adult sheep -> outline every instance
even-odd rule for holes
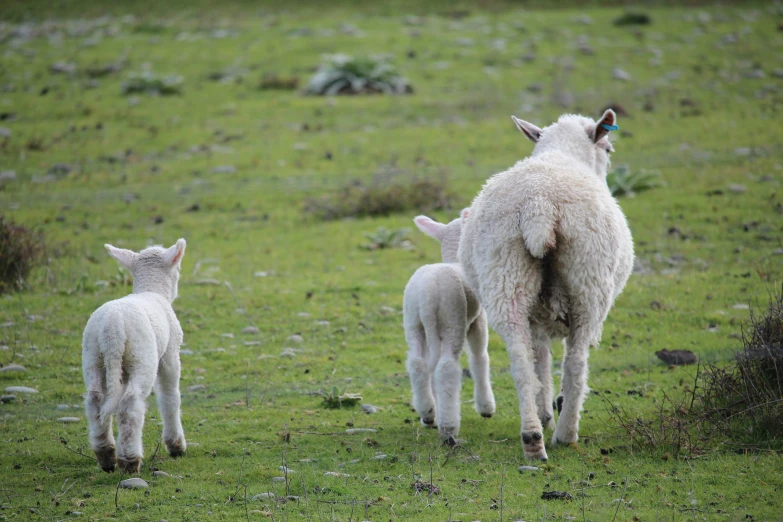
[[[542,427],[551,427],[553,419],[550,337],[565,336],[566,352],[563,363],[561,391],[557,401],[560,413],[551,443],[572,443],[578,439],[579,416],[586,391],[588,349],[600,340],[604,320],[631,273],[634,259],[632,237],[623,213],[607,187],[605,179],[613,149],[608,139],[608,131],[616,129],[616,114],[608,109],[598,122],[579,115],[564,115],[544,129],[514,117],[515,124],[535,146],[531,155],[508,170],[491,177],[471,205],[471,218],[464,224],[458,256],[466,277],[486,311],[490,325],[505,341],[520,406],[522,444],[525,458],[547,460]]]

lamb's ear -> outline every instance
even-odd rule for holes
[[[114,258],[123,266],[128,269],[132,268],[138,254],[130,250],[125,249],[117,248],[109,244],[104,244],[105,247],[109,255]]]
[[[468,208],[465,208],[461,211],[460,216],[463,221],[467,219],[470,214],[471,210],[470,207],[466,207]]]
[[[418,229],[427,235],[439,241],[441,240],[443,233],[443,229],[445,229],[446,225],[437,222],[426,216],[421,215],[414,218],[414,222]]]
[[[533,124],[520,119],[512,115],[511,117],[514,122],[516,126],[528,139],[534,143],[537,143],[540,139],[542,133],[542,129]]]
[[[175,244],[166,251],[164,258],[166,262],[172,265],[178,265],[181,261],[185,251],[186,245],[185,239],[181,238]]]
[[[610,132],[614,130],[619,130],[619,126],[616,125],[617,118],[615,112],[611,109],[607,109],[597,123],[596,126],[594,138],[594,143],[598,142]]]

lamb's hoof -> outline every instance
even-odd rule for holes
[[[186,445],[184,438],[183,438],[172,441],[166,441],[165,443],[167,451],[171,457],[176,458],[181,457],[185,455]]]
[[[116,451],[114,446],[107,446],[94,451],[98,462],[103,471],[110,473],[114,471],[116,467]]]
[[[443,440],[443,444],[452,448],[458,445],[458,443],[456,439],[452,436],[448,436]]]
[[[427,428],[437,428],[437,426],[435,423],[435,419],[433,418],[429,418],[421,417],[420,419],[423,426]]]
[[[120,470],[126,473],[131,474],[135,474],[139,473],[140,467],[142,462],[141,457],[136,457],[131,459],[127,459],[119,458],[117,461]]]
[[[547,461],[548,458],[545,449],[542,432],[537,431],[533,431],[531,432],[523,432],[522,437],[524,456],[526,459],[531,460]]]
[[[484,412],[486,413],[481,413],[481,416],[484,418],[491,418],[493,417],[493,413],[488,413]]]
[[[552,438],[551,444],[554,446],[555,445],[576,446],[578,439],[578,434],[560,434],[559,436],[556,430]]]
[[[548,412],[539,416],[543,429],[549,429],[554,428],[554,416],[553,412]]]
[[[562,410],[564,402],[564,397],[562,396],[558,396],[554,402],[553,400],[553,409],[556,409],[559,415],[562,411]]]

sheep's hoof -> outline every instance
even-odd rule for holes
[[[456,439],[452,436],[448,436],[443,440],[443,444],[452,448],[458,445],[458,443]]]
[[[181,457],[185,455],[186,444],[184,439],[179,439],[172,441],[166,441],[165,443],[167,451],[171,457],[176,458]]]
[[[141,457],[136,457],[131,459],[127,459],[119,458],[117,462],[121,471],[130,474],[135,474],[139,473],[140,467],[142,462]]]
[[[526,459],[531,460],[547,461],[548,458],[545,449],[542,432],[537,431],[533,431],[531,432],[523,432],[522,437],[524,456]]]
[[[105,446],[94,451],[99,464],[103,471],[110,473],[114,471],[116,467],[116,452],[114,446]]]
[[[550,428],[554,428],[554,423],[553,421],[554,417],[554,413],[547,412],[539,416],[543,428],[545,429]]]
[[[481,416],[485,418],[491,418],[493,417],[493,413],[488,413],[484,412],[486,413],[481,413]]]
[[[430,418],[426,417],[420,417],[420,418],[422,425],[428,428],[437,428],[434,417]]]

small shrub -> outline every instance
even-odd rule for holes
[[[456,197],[448,187],[448,180],[443,176],[433,179],[405,179],[401,176],[382,174],[377,176],[368,184],[358,180],[349,183],[335,193],[306,200],[304,206],[304,212],[323,220],[332,220],[353,217],[388,216],[394,213],[413,211],[420,212],[449,209],[454,206]]]
[[[23,286],[25,279],[31,270],[39,261],[43,252],[43,240],[41,235],[11,221],[0,215],[0,294],[15,290]]]
[[[722,446],[741,452],[753,450],[783,450],[783,287],[780,294],[772,297],[764,313],[759,315],[752,311],[748,322],[743,326],[742,349],[728,365],[721,367],[708,363],[697,372],[693,389],[687,389],[679,398],[671,398],[665,394],[659,408],[655,411],[633,417],[611,404],[608,411],[614,422],[626,432],[635,446],[655,451],[670,449],[673,454],[685,453],[691,455]]]
[[[660,174],[658,172],[641,170],[637,171],[631,171],[626,165],[621,165],[607,174],[606,182],[613,196],[618,197],[626,196],[633,197],[636,193],[652,189],[661,186]]]
[[[322,393],[325,407],[331,409],[338,409],[344,407],[355,407],[363,398],[357,394],[349,393],[344,389],[341,393],[337,387],[332,387],[329,393]]]
[[[342,54],[326,55],[315,74],[310,80],[305,90],[307,95],[374,94],[408,94],[414,91],[406,79],[402,77],[387,56],[377,55],[373,56],[357,57]]]
[[[405,228],[390,230],[380,226],[375,232],[363,232],[364,237],[368,239],[369,243],[362,245],[362,248],[369,250],[375,250],[391,248],[412,248],[412,244],[407,238],[409,233],[409,229]]]
[[[133,73],[121,88],[124,95],[139,93],[155,95],[182,95],[182,90],[183,78],[178,75],[159,76],[151,72]]]

